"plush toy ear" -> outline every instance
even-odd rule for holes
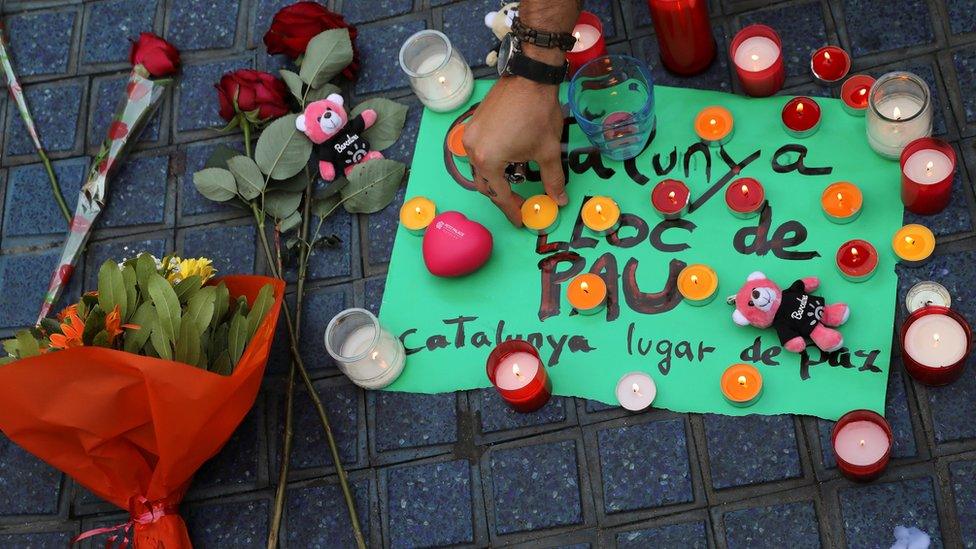
[[[343,106],[344,101],[343,97],[339,94],[334,93],[329,95],[325,100],[335,103],[340,106]]]
[[[493,24],[493,21],[497,13],[497,12],[493,11],[488,13],[484,16],[484,23],[487,27],[492,28]]]
[[[751,325],[749,321],[737,308],[733,313],[732,318],[735,323],[740,326],[746,326]]]
[[[755,271],[748,275],[747,280],[748,281],[753,281],[757,280],[766,279],[767,278],[765,274],[760,271]]]
[[[302,113],[296,118],[295,123],[296,129],[301,132],[306,132],[306,124],[305,115],[306,114]]]

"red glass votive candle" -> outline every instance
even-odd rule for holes
[[[922,215],[931,215],[941,211],[949,204],[956,167],[956,155],[954,149],[946,142],[936,138],[924,137],[911,142],[903,149],[900,159],[902,174],[901,197],[905,208],[914,213]]]
[[[972,334],[970,326],[963,316],[947,307],[936,305],[929,305],[913,311],[905,321],[901,329],[902,358],[906,371],[915,379],[923,384],[936,386],[951,383],[961,376],[971,349]]]
[[[845,111],[852,116],[864,117],[869,104],[870,90],[875,80],[873,77],[863,74],[859,74],[849,77],[842,85],[840,95]]]
[[[846,242],[839,247],[836,256],[836,262],[839,270],[844,278],[853,282],[862,282],[871,278],[877,269],[879,258],[875,247],[867,241],[859,239],[855,239]]]
[[[716,45],[710,25],[707,0],[647,0],[659,46],[662,63],[670,71],[683,76],[690,76],[704,71],[714,59],[716,54]]]
[[[737,217],[745,219],[753,217],[759,214],[765,202],[765,195],[763,186],[755,179],[751,178],[740,178],[730,183],[726,190],[725,199],[729,210]]]
[[[607,54],[602,23],[596,15],[587,11],[581,11],[579,17],[572,33],[576,39],[576,43],[572,49],[566,53],[566,58],[569,64],[567,78],[571,78],[582,65],[596,58]]]
[[[516,411],[525,413],[535,411],[541,408],[550,400],[552,392],[551,382],[535,347],[523,340],[514,339],[503,342],[496,346],[487,359],[486,370],[489,379],[504,401]]]
[[[815,133],[819,128],[822,117],[821,109],[818,103],[809,97],[798,96],[787,102],[782,111],[781,118],[787,133],[796,138],[806,138]]]
[[[673,179],[665,179],[656,185],[652,191],[651,196],[652,205],[659,216],[665,219],[677,219],[684,215],[688,212],[690,201],[690,191],[686,184],[681,181]]]
[[[882,474],[888,463],[893,443],[893,435],[889,424],[881,415],[869,410],[854,410],[841,417],[834,425],[831,436],[832,447],[839,470],[849,479],[862,482],[873,480]]]
[[[834,85],[849,74],[851,66],[851,59],[848,53],[840,47],[831,45],[820,48],[813,55],[811,59],[811,71],[815,79],[820,83],[824,85]]]
[[[760,97],[771,96],[781,89],[785,81],[785,70],[780,37],[773,29],[765,25],[755,24],[741,29],[733,39],[730,45],[730,56],[735,66],[737,75],[744,90],[749,96]]]

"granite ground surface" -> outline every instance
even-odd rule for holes
[[[491,390],[430,396],[361,391],[339,374],[322,349],[321,333],[329,317],[348,305],[376,308],[381,299],[400,201],[374,216],[352,216],[341,211],[325,224],[342,245],[319,253],[311,268],[302,343],[319,391],[326,398],[367,537],[373,547],[519,545],[538,547],[889,547],[894,525],[915,526],[931,534],[934,547],[976,547],[976,363],[953,386],[926,389],[906,377],[899,356],[893,359],[886,412],[896,437],[893,462],[880,481],[858,486],[840,477],[826,443],[832,424],[809,417],[729,417],[656,411],[635,415],[582,399],[556,398],[537,414],[514,415]],[[237,210],[212,204],[195,191],[190,178],[218,143],[240,143],[238,135],[219,135],[214,83],[224,71],[247,66],[274,71],[286,60],[266,54],[260,40],[274,12],[289,0],[6,0],[0,3],[12,50],[41,133],[71,203],[118,98],[126,70],[127,38],[151,29],[183,50],[184,72],[118,178],[70,295],[92,284],[100,261],[142,250],[213,256],[221,272],[263,272],[253,224]],[[773,26],[783,38],[788,76],[786,93],[831,95],[813,83],[807,69],[810,51],[826,43],[839,43],[854,55],[854,71],[875,74],[908,68],[928,80],[935,100],[936,133],[953,144],[961,159],[953,204],[944,213],[924,220],[939,234],[938,257],[922,269],[900,271],[899,303],[915,280],[934,279],[946,284],[963,314],[976,321],[976,235],[973,222],[976,169],[976,0],[712,0],[710,13],[721,53],[738,27],[759,21]],[[261,547],[266,540],[275,486],[282,420],[284,353],[280,344],[255,407],[222,451],[200,471],[183,507],[195,544],[200,547]],[[0,336],[32,322],[61,242],[63,226],[13,103],[0,99]],[[481,63],[493,40],[481,19],[499,0],[333,0],[327,3],[360,27],[363,77],[347,90],[354,100],[377,95],[399,98],[411,105],[406,131],[387,156],[410,162],[421,111],[397,65],[396,54],[404,38],[422,28],[443,29],[481,76],[491,72]],[[61,547],[80,530],[123,521],[122,514],[0,436],[0,547]],[[282,543],[288,547],[348,547],[351,537],[333,466],[306,395],[298,395],[296,435]],[[704,74],[686,80],[663,72],[644,0],[584,1],[604,22],[609,49],[648,60],[659,83],[736,92],[725,54]]]

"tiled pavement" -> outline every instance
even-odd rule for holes
[[[513,415],[490,390],[434,396],[362,392],[340,376],[320,347],[321,329],[333,313],[352,304],[376,308],[383,289],[398,204],[370,217],[339,214],[327,226],[343,243],[314,260],[305,311],[304,353],[328,405],[367,536],[373,546],[500,545],[599,547],[888,547],[894,525],[916,526],[931,534],[935,547],[976,547],[976,363],[952,386],[932,390],[912,383],[895,357],[887,413],[896,435],[895,458],[884,477],[869,486],[854,485],[839,477],[826,443],[831,424],[808,417],[727,417],[654,411],[638,415],[586,401],[559,397],[535,415]],[[115,101],[126,65],[127,37],[150,29],[173,41],[184,52],[184,74],[119,177],[78,281],[91,281],[98,261],[139,249],[196,254],[216,250],[218,267],[224,272],[262,270],[253,227],[238,211],[208,203],[193,190],[191,176],[216,144],[239,141],[211,130],[217,122],[213,84],[224,70],[247,66],[273,70],[284,63],[258,47],[271,16],[286,0],[5,0],[2,7],[15,59],[46,144],[69,197],[73,197]],[[976,321],[976,245],[973,185],[976,174],[976,0],[712,0],[713,26],[722,49],[739,26],[761,21],[776,27],[785,41],[789,91],[821,95],[832,93],[813,85],[805,67],[808,53],[827,42],[840,43],[855,55],[855,70],[877,74],[896,67],[913,69],[929,81],[937,99],[936,131],[955,145],[962,159],[953,207],[927,221],[941,237],[937,258],[921,270],[902,270],[899,297],[916,280],[933,277],[946,283],[964,314]],[[222,452],[200,472],[183,510],[199,547],[263,546],[276,482],[285,364],[276,356],[257,405]],[[0,336],[31,321],[61,240],[59,217],[12,103],[3,97],[0,180]],[[338,0],[329,3],[359,25],[364,71],[352,94],[401,97],[412,106],[405,134],[389,155],[409,162],[420,112],[396,66],[396,51],[406,35],[425,27],[444,29],[472,64],[480,65],[491,41],[481,18],[498,0]],[[13,445],[0,438],[0,547],[60,547],[79,530],[119,521],[120,514]],[[282,542],[289,547],[349,546],[352,538],[332,467],[306,396],[297,399],[297,433]],[[584,1],[604,19],[610,49],[648,59],[660,83],[735,91],[724,55],[706,74],[682,80],[661,71],[644,0]]]

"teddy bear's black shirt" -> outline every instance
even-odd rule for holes
[[[822,314],[825,301],[822,297],[806,294],[803,280],[797,280],[788,288],[783,291],[781,303],[774,317],[773,326],[776,330],[782,344],[798,336],[808,339],[813,330],[819,323]]]
[[[332,163],[337,175],[342,175],[346,168],[360,162],[370,150],[370,145],[361,135],[365,128],[365,122],[361,114],[351,119],[334,135],[326,141],[315,146],[317,159],[321,161],[327,161]]]

